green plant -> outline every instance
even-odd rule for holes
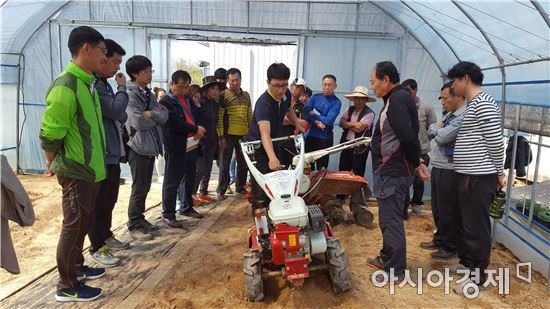
[[[197,84],[202,85],[203,73],[202,69],[200,68],[198,64],[194,64],[190,61],[186,61],[185,59],[179,58],[181,59],[177,59],[176,65],[176,69],[178,70],[182,70],[186,71],[190,74],[192,79],[191,83],[193,84]]]

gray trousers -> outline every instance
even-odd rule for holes
[[[406,241],[404,227],[404,220],[403,207],[410,187],[414,181],[414,176],[405,176],[397,177],[374,174],[373,179],[374,180],[373,191],[374,195],[377,199],[379,210],[379,223],[383,238],[383,244],[379,254],[385,265],[385,270],[389,272],[392,267],[396,276],[402,276],[406,268]]]
[[[193,190],[194,195],[200,188],[200,195],[207,195],[209,182],[211,176],[211,172],[213,164],[217,151],[218,144],[216,140],[212,143],[202,145],[201,153],[202,155],[198,157],[197,164],[196,176],[194,185]]]

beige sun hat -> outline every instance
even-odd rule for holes
[[[345,95],[343,96],[349,99],[355,97],[366,97],[368,98],[367,102],[374,102],[377,100],[374,98],[369,96],[368,93],[368,89],[365,87],[361,85],[357,85],[359,86],[356,86],[353,92]]]

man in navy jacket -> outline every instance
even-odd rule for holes
[[[162,191],[163,201],[163,220],[170,226],[176,228],[182,228],[181,222],[177,221],[175,216],[176,200],[177,193],[180,186],[188,168],[186,163],[187,145],[187,141],[188,137],[193,137],[196,141],[203,137],[205,133],[205,129],[201,126],[196,125],[192,111],[194,108],[194,104],[190,98],[185,95],[189,86],[191,79],[190,75],[185,71],[179,70],[172,74],[170,86],[170,93],[159,102],[169,110],[169,118],[163,129],[163,138],[165,153],[165,173]],[[196,212],[192,207],[190,211]]]

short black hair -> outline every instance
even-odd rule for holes
[[[481,86],[483,81],[484,76],[479,66],[474,63],[465,61],[461,61],[452,67],[447,73],[447,77],[452,80],[456,78],[462,78],[468,75],[474,84]]]
[[[106,57],[109,58],[111,57],[116,53],[122,56],[126,55],[126,53],[124,49],[117,43],[113,40],[109,39],[105,39],[105,43],[107,50]]]
[[[381,61],[383,62],[378,62],[375,67],[375,74],[377,79],[381,80],[385,77],[383,76],[388,76],[391,83],[395,84],[399,83],[400,79],[397,69],[393,63],[389,61]]]
[[[312,95],[312,90],[308,87],[306,87],[305,92],[308,96],[309,97],[313,96]]]
[[[228,79],[229,75],[234,74],[239,74],[239,77],[242,78],[241,71],[239,69],[235,68],[229,68],[231,69],[227,70],[227,77]]]
[[[445,89],[449,88],[451,91],[453,82],[451,81],[448,82],[444,83],[440,90],[443,91]]]
[[[144,70],[150,67],[152,67],[152,64],[150,60],[146,57],[142,55],[135,55],[127,60],[126,65],[126,71],[132,81],[136,80],[135,79],[133,75],[134,74],[138,74],[139,72]]]
[[[69,36],[68,43],[68,47],[70,52],[73,57],[77,55],[82,46],[87,43],[95,47],[101,42],[105,41],[105,40],[102,34],[93,28],[86,26],[79,26],[71,31]]]
[[[401,85],[404,87],[408,87],[413,90],[416,90],[418,86],[416,80],[412,79],[405,79],[407,80],[403,81]]]
[[[268,67],[267,72],[267,78],[269,82],[273,79],[284,80],[288,80],[290,77],[290,69],[283,63],[273,63]]]
[[[190,74],[186,71],[182,70],[178,70],[174,72],[171,77],[171,82],[175,84],[179,82],[181,80],[191,82],[191,78]]]
[[[336,84],[337,80],[335,76],[331,74],[327,74],[323,76],[322,80],[326,79],[327,78],[333,79]]]
[[[226,70],[223,68],[218,68],[214,73],[214,78],[219,79],[221,79],[226,80],[227,78],[227,70]]]

